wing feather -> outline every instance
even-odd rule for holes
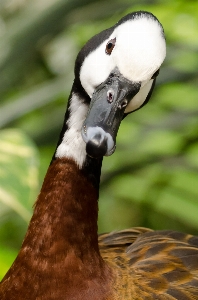
[[[100,251],[103,258],[115,271],[113,286],[116,295],[115,299],[130,299],[139,300],[143,299],[150,300],[154,299],[163,300],[198,300],[198,237],[174,231],[154,231],[144,228],[138,227],[108,234],[100,235],[99,240]]]

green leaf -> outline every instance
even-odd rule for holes
[[[38,188],[38,153],[36,148],[32,141],[21,131],[16,129],[5,129],[0,132],[0,267],[0,277],[3,277],[6,272],[15,258],[17,253],[17,250],[20,246],[23,235],[32,214],[32,207]]]
[[[0,204],[4,209],[0,209],[0,216],[5,213],[5,210],[13,209],[22,219],[28,222],[31,216],[32,205],[35,194],[38,188],[38,154],[36,149],[32,142],[25,134],[20,131],[16,129],[8,129],[0,131]]]
[[[1,280],[9,268],[15,258],[17,254],[17,251],[11,249],[6,247],[2,247],[1,245],[0,250],[0,266],[1,264],[0,273],[0,280]]]

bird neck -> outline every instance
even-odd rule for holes
[[[42,186],[41,191],[35,204],[34,213],[32,218],[21,249],[15,261],[3,280],[3,284],[2,288],[6,295],[2,299],[6,300],[35,299],[77,299],[75,300],[109,299],[112,272],[108,265],[104,262],[99,252],[97,230],[98,202],[98,191],[87,176],[87,171],[81,170],[71,158],[56,158],[51,164],[48,170]]]
[[[34,214],[32,218],[28,232],[32,236],[34,233],[32,248],[37,247],[36,251],[47,254],[59,253],[63,255],[64,259],[69,256],[71,262],[71,255],[79,257],[77,259],[84,261],[92,256],[98,257],[98,262],[100,258],[98,247],[97,228],[98,206],[98,191],[95,187],[89,180],[85,171],[80,170],[72,159],[68,158],[58,158],[53,161],[48,170],[35,206]],[[26,239],[28,244],[29,239],[27,235]]]
[[[44,252],[48,251],[52,242],[58,245],[53,247],[56,251],[70,252],[74,254],[85,261],[85,257],[96,256],[99,262],[101,260],[98,247],[97,225],[98,213],[98,203],[99,187],[102,159],[95,159],[91,158],[86,155],[85,144],[81,136],[81,129],[88,110],[88,105],[86,97],[83,93],[79,96],[75,91],[75,83],[74,85],[69,100],[64,122],[59,141],[55,154],[47,172],[42,188],[35,206],[34,214],[31,223],[33,223],[37,233],[40,231],[40,242],[45,249]]]
[[[86,154],[86,145],[82,137],[81,132],[83,124],[88,112],[90,102],[90,98],[85,92],[80,83],[75,79],[69,99],[64,121],[55,153],[53,157],[52,162],[58,158],[69,158],[75,162],[78,168],[84,172],[89,180],[94,185],[97,190],[99,190],[100,177],[101,173],[102,162],[102,158],[93,159]]]
[[[57,299],[62,299],[60,293],[64,292],[68,299],[102,299],[108,290],[107,286],[108,282],[107,278],[111,278],[111,271],[100,256],[97,231],[98,203],[99,185],[102,159],[93,159],[87,156],[85,150],[85,145],[81,137],[81,127],[87,112],[88,105],[80,101],[80,97],[72,92],[69,102],[59,142],[54,156],[46,174],[42,187],[34,208],[34,213],[29,225],[22,247],[17,258],[3,280],[5,287],[16,274],[20,274],[18,279],[28,295],[27,299],[35,299],[38,294],[46,294],[48,290],[50,295],[52,287],[49,286],[54,284],[53,291],[57,291]],[[39,290],[32,290],[29,284],[33,276]],[[14,298],[8,299],[20,299],[20,288],[17,295],[13,292]],[[21,277],[21,269],[25,270],[26,277]],[[97,298],[90,294],[93,290],[96,291]],[[11,293],[15,290],[10,288]]]

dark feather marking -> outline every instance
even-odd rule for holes
[[[192,297],[189,293],[184,291],[184,290],[181,291],[180,289],[176,288],[170,288],[169,290],[168,288],[167,294],[168,294],[174,297],[174,299],[181,300],[189,300],[193,299]],[[194,299],[195,300],[195,297]]]

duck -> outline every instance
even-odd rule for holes
[[[34,206],[34,212],[18,255],[10,268],[0,283],[0,300],[153,300],[183,300],[198,299],[198,237],[183,233],[169,230],[156,231],[139,227],[98,235],[97,221],[100,178],[103,157],[112,155],[116,147],[116,137],[122,120],[129,114],[139,109],[147,103],[151,97],[160,68],[166,56],[166,42],[163,28],[160,22],[151,12],[137,11],[126,15],[114,25],[91,38],[80,51],[76,58],[73,84],[69,98],[62,128],[55,152],[47,172],[40,192]]]

